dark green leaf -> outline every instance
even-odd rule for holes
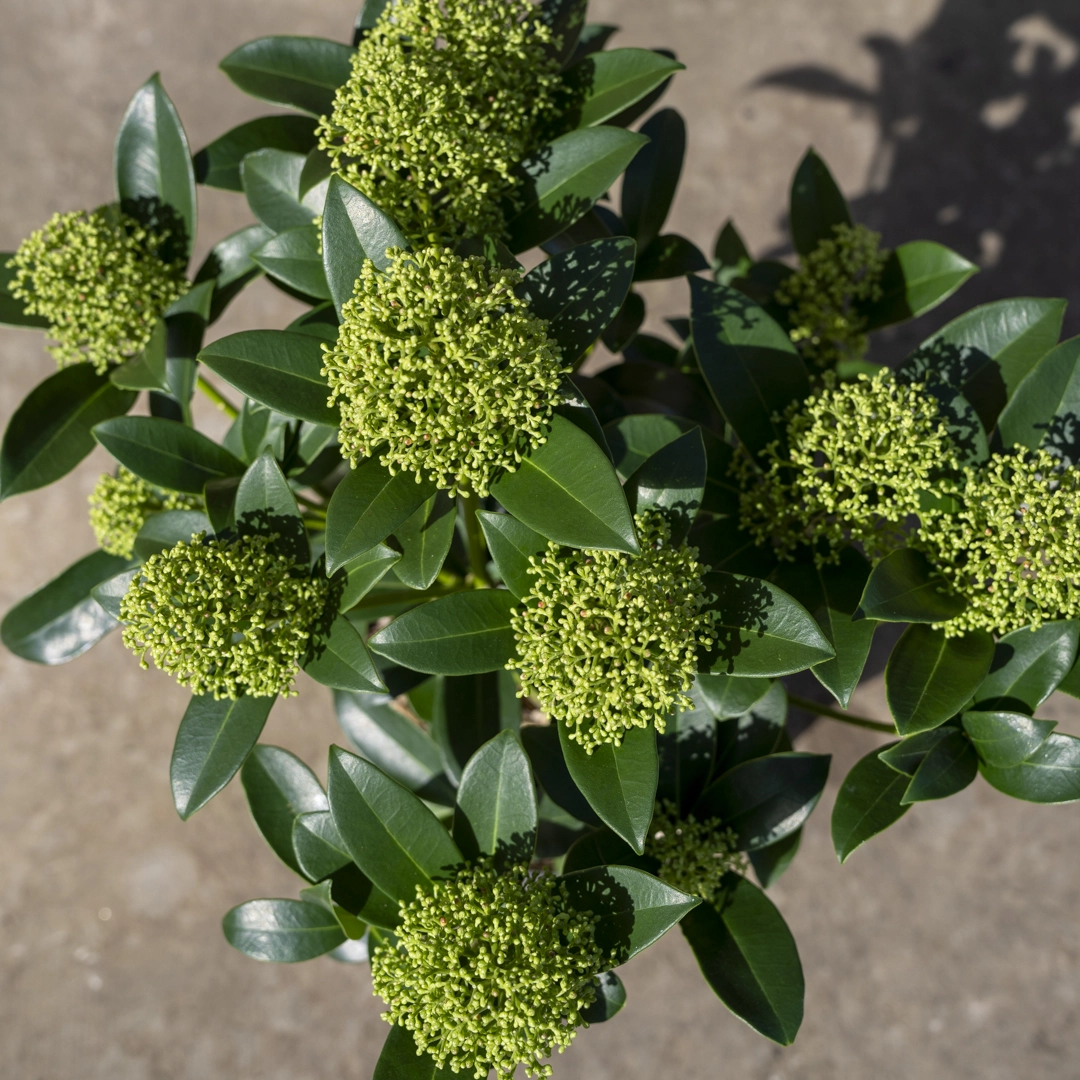
[[[500,670],[515,654],[514,636],[510,626],[510,611],[516,602],[513,594],[505,590],[486,589],[453,594],[431,601],[405,612],[371,638],[368,642],[374,651],[413,670],[434,674],[463,675]]]
[[[137,390],[158,390],[169,391],[168,366],[166,351],[168,329],[165,320],[158,320],[146,345],[135,357],[110,371],[109,377],[113,384],[124,389]]]
[[[569,121],[579,128],[591,127],[615,116],[653,90],[685,65],[651,50],[638,48],[624,48],[597,53],[585,58],[564,72],[563,79],[573,102]]]
[[[832,647],[808,612],[785,592],[764,580],[723,572],[707,574],[705,587],[717,597],[711,606],[714,610],[714,646],[699,662],[702,670],[741,676],[775,677],[806,669],[834,655]]]
[[[959,637],[947,637],[944,629],[934,629],[924,624],[913,624],[906,629],[890,655],[885,672],[886,697],[900,735],[909,735],[935,728],[961,711],[985,677],[994,655],[994,641],[988,632],[976,630]]]
[[[251,211],[260,222],[275,233],[312,225],[315,218],[322,213],[327,190],[324,185],[313,188],[301,196],[299,187],[307,155],[272,149],[263,149],[247,155],[241,164],[241,175],[245,193]]]
[[[275,115],[255,119],[239,125],[214,140],[194,156],[195,175],[198,182],[207,186],[239,192],[243,190],[240,168],[243,158],[248,154],[261,149],[269,148],[306,154],[317,144],[316,120],[303,116]]]
[[[284,414],[318,424],[337,426],[340,420],[337,408],[328,405],[329,387],[321,371],[323,360],[320,339],[311,335],[287,331],[255,330],[236,333],[219,339],[200,351],[198,359],[248,397]]]
[[[344,612],[355,606],[385,575],[402,558],[399,553],[380,543],[346,564],[344,568],[347,575],[346,582],[339,603],[339,609]]]
[[[564,64],[574,52],[583,28],[587,6],[587,0],[545,0],[539,7],[539,17],[552,31],[552,44],[547,48],[560,64]]]
[[[386,688],[359,632],[344,616],[337,615],[326,633],[316,632],[312,635],[309,654],[303,665],[306,673],[320,683],[335,689],[357,692],[380,692]]]
[[[935,307],[951,295],[969,278],[978,271],[978,267],[943,245],[930,241],[915,241],[900,245],[890,253],[885,264],[880,284],[881,296],[864,310],[868,330],[872,330],[919,316]]]
[[[245,471],[243,463],[204,435],[181,423],[156,417],[135,416],[111,419],[98,424],[93,429],[94,438],[118,461],[150,484],[167,490],[201,495],[207,482],[230,476],[239,476]]]
[[[279,899],[251,900],[230,910],[223,919],[223,929],[228,942],[245,955],[258,960],[287,963],[309,960],[333,950],[345,941],[346,936],[334,915],[320,905],[297,900]]]
[[[334,916],[341,929],[350,940],[359,941],[364,937],[367,929],[366,925],[334,900],[332,882],[323,881],[318,884],[301,889],[300,896],[302,901],[319,906]]]
[[[743,277],[747,274],[753,261],[744,241],[729,218],[718,233],[714,247],[713,258],[715,279],[722,285],[730,285],[734,278]]]
[[[978,771],[978,757],[972,744],[962,731],[951,729],[934,746],[919,765],[902,798],[904,804],[946,798],[961,791],[973,781]]]
[[[1068,436],[1066,445],[1057,445],[1065,433],[1053,429],[1075,420],[1080,413],[1080,337],[1074,337],[1062,343],[1045,355],[1021,382],[999,418],[998,429],[1005,448],[1020,445],[1033,449],[1045,444],[1052,445],[1057,452],[1064,451],[1070,463],[1076,464],[1077,453]],[[1058,426],[1051,423],[1056,417],[1059,421]]]
[[[695,686],[691,692],[694,708],[684,711],[677,711],[667,719],[664,733],[657,737],[659,768],[657,799],[669,799],[686,812],[692,806],[707,783],[712,769],[717,739],[716,723],[699,688]]]
[[[590,1025],[607,1021],[619,1012],[626,1004],[626,989],[613,970],[599,974],[600,985],[596,989],[596,997],[592,1003],[584,1008],[581,1014],[583,1022]]]
[[[350,75],[353,49],[341,43],[320,38],[292,36],[267,36],[248,42],[231,52],[219,65],[224,72],[240,89],[254,97],[272,104],[296,109],[316,117],[331,114],[335,91],[347,81]]]
[[[453,828],[453,837],[465,858],[474,861],[485,855],[494,856],[498,865],[505,866],[531,862],[535,848],[537,825],[537,805],[530,764],[518,738],[512,731],[503,731],[477,750],[465,767],[459,786]]]
[[[809,382],[805,367],[786,331],[758,306],[735,289],[698,278],[690,278],[692,333],[700,368],[720,410],[747,449],[756,454],[773,440],[783,441],[785,432],[779,416],[792,401],[804,399],[809,393]]]
[[[608,189],[648,140],[645,136],[618,128],[599,126],[569,132],[535,151],[521,166],[523,183],[518,193],[515,206],[507,221],[510,248],[515,253],[523,252],[559,234],[583,216]]]
[[[509,473],[492,485],[492,495],[515,517],[540,534],[557,543],[575,547],[622,551],[634,554],[639,552],[632,516],[612,465],[602,450],[589,436],[563,417],[554,414],[547,441],[523,460],[515,472]]]
[[[584,794],[595,813],[639,854],[643,851],[644,842],[651,819],[658,780],[658,759],[654,727],[634,728],[627,731],[620,746],[605,742],[588,754],[579,743],[569,738],[566,724],[558,723],[560,741],[567,768],[576,786]]]
[[[980,765],[981,774],[996,789],[1012,797],[1035,803],[1052,804],[1080,801],[1080,738],[1055,733],[1050,735],[1032,755],[1015,767],[1001,768],[984,763]]]
[[[292,843],[294,821],[299,815],[329,809],[327,798],[313,772],[296,756],[282,748],[258,743],[244,762],[240,776],[254,820],[265,839],[281,860],[298,874],[302,874]]]
[[[237,530],[241,533],[276,533],[275,548],[304,565],[310,561],[309,546],[296,498],[271,451],[265,449],[246,471],[238,487],[234,507],[234,517]]]
[[[549,334],[561,345],[563,362],[574,366],[617,315],[625,299],[633,276],[635,261],[635,244],[627,237],[610,237],[586,242],[543,262],[527,274],[516,289],[517,294],[526,300],[534,313],[549,322]]]
[[[770,691],[772,683],[769,679],[736,677],[719,674],[699,673],[696,678],[695,693],[699,693],[714,718],[721,721],[742,716]]]
[[[719,776],[745,761],[767,756],[781,749],[790,748],[783,745],[788,707],[787,694],[782,682],[774,682],[766,693],[742,715],[716,725],[716,760],[712,771],[714,776]]]
[[[432,732],[440,748],[445,769],[455,783],[459,781],[466,764],[479,749],[505,729],[519,730],[521,709],[513,677],[508,671],[500,670],[470,675],[444,676],[435,680],[436,690],[432,711]]]
[[[1054,728],[1055,722],[1051,720],[1036,720],[1022,713],[998,711],[967,711],[961,717],[963,727],[983,762],[990,766],[1000,768],[1011,768],[1018,765],[1032,754],[1043,744]]]
[[[0,325],[31,329],[45,329],[50,325],[49,320],[42,316],[30,315],[25,312],[25,301],[16,299],[10,292],[10,287],[17,273],[16,268],[6,266],[13,254],[12,252],[0,252]]]
[[[349,472],[335,490],[327,510],[326,549],[328,574],[382,542],[435,493],[435,484],[430,481],[418,483],[411,474],[400,472],[393,475],[374,458],[367,458]]]
[[[755,873],[762,887],[768,889],[781,877],[791,864],[800,847],[803,830],[799,829],[768,847],[750,852],[749,857]]]
[[[369,762],[336,747],[331,747],[328,777],[328,794],[335,825],[353,860],[381,891],[394,900],[414,900],[417,887],[430,892],[433,879],[444,875],[461,863],[461,855],[446,829],[415,795]]]
[[[603,333],[602,340],[609,350],[615,353],[621,352],[636,336],[645,318],[645,302],[639,293],[630,290],[615,318]]]
[[[929,753],[942,740],[946,738],[957,729],[951,726],[945,726],[908,736],[898,743],[893,744],[879,752],[879,759],[893,769],[909,777],[913,777],[918,768]]]
[[[90,594],[105,611],[114,619],[119,620],[121,603],[131,583],[141,572],[141,566],[136,566],[106,579],[91,588]]]
[[[386,252],[392,248],[408,249],[409,244],[393,220],[366,197],[339,176],[333,176],[330,181],[323,212],[322,235],[325,275],[338,312],[352,296],[355,283],[364,261],[369,258],[379,270],[386,270],[391,263]]]
[[[635,282],[673,279],[709,269],[709,261],[695,244],[682,235],[672,233],[658,236],[638,257],[634,277]]]
[[[833,844],[839,861],[843,864],[858,847],[899,820],[910,809],[900,801],[909,783],[908,777],[898,772],[879,759],[880,749],[875,749],[861,759],[850,771],[842,784],[833,810],[831,828]]]
[[[214,292],[211,300],[210,323],[215,322],[241,290],[262,272],[251,259],[251,253],[259,247],[274,234],[262,224],[252,224],[228,236],[213,247],[195,277],[195,283],[214,281]]]
[[[423,590],[432,585],[442,568],[454,537],[457,512],[456,501],[444,492],[438,492],[423,504],[395,530],[394,537],[403,550],[402,558],[395,567],[395,574],[402,583],[411,588]]]
[[[597,917],[594,940],[615,966],[621,965],[656,941],[701,902],[698,898],[685,894],[646,872],[626,866],[603,866],[574,872],[563,877],[571,905],[580,912],[589,912]]]
[[[157,554],[173,547],[180,541],[189,542],[198,534],[210,535],[213,531],[209,518],[201,512],[177,510],[160,512],[148,515],[135,539],[134,552],[137,558],[144,561]]]
[[[493,561],[503,581],[514,596],[519,599],[531,589],[532,579],[528,573],[529,557],[547,551],[547,539],[509,515],[478,510],[477,514]]]
[[[700,428],[696,428],[657,451],[640,466],[626,482],[624,490],[630,507],[635,514],[651,510],[663,512],[671,527],[671,543],[677,545],[686,537],[704,496],[707,467],[705,448]]]
[[[794,247],[800,256],[806,257],[823,241],[833,239],[835,226],[852,225],[852,219],[845,199],[826,165],[812,148],[806,152],[793,178],[790,196],[790,226]]]
[[[650,457],[662,448],[693,429],[695,425],[683,419],[656,413],[626,415],[606,425],[604,432],[612,452],[617,473],[620,478],[625,480],[631,475]]]
[[[332,814],[327,810],[298,815],[293,824],[292,845],[303,874],[311,881],[323,881],[352,862],[333,823]]]
[[[197,233],[197,205],[194,168],[187,139],[175,108],[162,86],[159,75],[155,74],[136,93],[128,107],[117,135],[114,164],[118,194],[122,209],[143,221],[165,223],[172,231],[172,241],[185,256],[189,253]],[[166,218],[164,207],[180,217],[177,222]]]
[[[653,114],[640,128],[641,133],[649,137],[650,141],[627,167],[621,194],[621,215],[628,231],[643,252],[659,236],[673,201],[682,167],[686,143],[686,128],[684,120],[676,110],[668,108]]]
[[[395,1025],[387,1037],[373,1074],[372,1080],[457,1080],[460,1074],[452,1072],[449,1066],[439,1069],[430,1055],[426,1053],[418,1055],[415,1039],[411,1031]]]
[[[269,275],[299,293],[317,299],[330,299],[330,290],[326,280],[320,248],[318,231],[314,225],[309,224],[285,230],[273,237],[252,253],[251,259]]]
[[[18,407],[8,424],[0,450],[0,499],[46,486],[68,473],[94,449],[93,428],[102,421],[125,414],[135,402],[136,394],[116,387],[106,375],[99,375],[87,364],[79,364],[58,371],[36,387]]]
[[[181,819],[186,820],[225,787],[240,768],[260,735],[275,699],[271,697],[241,697],[235,700],[225,699],[216,700],[208,695],[192,697],[178,729],[170,766],[170,775],[175,807]]]
[[[580,821],[600,826],[601,820],[577,786],[572,778],[564,758],[558,729],[559,725],[555,723],[544,726],[530,725],[521,729],[521,737],[535,774],[547,796],[562,809]]]
[[[100,551],[95,551],[76,562],[56,578],[21,601],[6,614],[0,624],[0,639],[11,652],[25,660],[51,665],[69,662],[86,651],[119,624],[90,594],[93,588],[131,567],[129,560]]]
[[[717,818],[736,833],[740,850],[751,850],[769,846],[800,827],[810,815],[822,793],[828,773],[831,756],[794,752],[784,752],[743,762],[727,772],[705,790],[693,811],[699,820]]]
[[[855,618],[892,622],[931,623],[948,621],[966,608],[966,600],[952,593],[944,579],[921,553],[907,548],[903,548],[890,553],[874,567],[866,583]]]
[[[1041,624],[1037,629],[1023,628],[1006,635],[997,642],[989,672],[973,695],[978,708],[989,710],[1001,709],[1031,713],[1048,697],[1070,670],[1076,656],[1080,624],[1073,619]]]
[[[684,919],[681,927],[698,961],[704,977],[721,1001],[735,1014],[760,1033],[784,1046],[793,1042],[803,1017],[804,978],[795,942],[779,912],[763,892],[743,878],[731,874],[727,888],[715,904],[702,904]]]

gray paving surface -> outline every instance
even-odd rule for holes
[[[160,675],[142,674],[114,637],[71,666],[44,672],[0,653],[0,1076],[14,1080],[307,1080],[326,1076],[367,1080],[385,1031],[365,971],[322,961],[289,968],[256,964],[227,948],[217,925],[228,906],[255,895],[295,895],[295,882],[261,843],[235,785],[185,826],[175,818],[167,785],[168,756],[185,695]],[[807,143],[823,151],[865,219],[893,241],[920,235],[951,243],[986,266],[962,303],[1018,293],[1074,293],[1080,288],[1076,148],[1080,143],[1080,8],[1071,0],[817,0],[622,0],[594,0],[592,17],[623,24],[622,44],[671,45],[689,65],[670,96],[692,124],[687,176],[670,224],[706,245],[726,216],[734,215],[758,252],[780,243],[787,178]],[[840,869],[830,851],[826,822],[838,780],[875,738],[837,725],[819,725],[801,744],[834,754],[833,779],[794,867],[773,892],[798,938],[807,977],[807,1017],[795,1046],[781,1050],[754,1035],[710,996],[677,932],[625,970],[631,1003],[613,1022],[586,1032],[555,1068],[565,1080],[740,1077],[746,1080],[892,1080],[901,1078],[1065,1080],[1080,1076],[1079,809],[1021,806],[979,784],[944,804],[920,808]],[[215,61],[238,42],[273,31],[344,36],[355,12],[347,0],[0,0],[0,147],[5,165],[0,248],[9,248],[54,210],[90,206],[110,198],[111,139],[129,95],[158,68],[196,146],[261,109],[229,88]],[[0,505],[0,607],[5,608],[91,547],[83,502],[102,463],[92,458],[61,485]],[[327,691],[306,682],[299,699],[276,708],[265,736],[318,763],[335,735]],[[0,418],[51,370],[35,336],[0,330]],[[293,309],[271,289],[246,295],[220,330],[286,323]],[[206,191],[201,196],[203,246],[245,220],[237,198]],[[682,285],[650,289],[657,314],[679,314],[685,303]],[[868,685],[856,706],[882,715],[880,684]],[[1052,700],[1047,709],[1077,731],[1075,707]],[[917,339],[918,329],[884,345],[883,356]]]

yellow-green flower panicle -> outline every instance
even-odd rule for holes
[[[387,6],[374,27],[364,35],[353,58],[350,78],[336,93],[332,114],[319,122],[320,148],[329,153],[335,171],[391,213],[412,242],[453,243],[464,237],[506,232],[501,202],[515,189],[514,167],[534,148],[539,127],[552,107],[558,64],[550,57],[551,31],[539,18],[536,5],[528,0],[400,0]]]
[[[145,347],[162,312],[188,290],[183,260],[165,261],[162,256],[171,234],[170,230],[152,231],[114,205],[87,212],[56,213],[49,222],[24,240],[7,264],[16,271],[9,288],[13,296],[25,303],[25,312],[48,320],[48,333],[55,343],[48,348],[61,368],[86,361],[100,373],[131,358]]]
[[[644,854],[659,861],[657,875],[679,890],[713,903],[721,893],[721,884],[725,875],[731,872],[743,872],[746,868],[746,857],[737,851],[737,841],[734,832],[712,819],[699,823],[692,814],[681,818],[676,806],[668,800],[658,801],[645,845]]]
[[[159,511],[183,509],[200,509],[203,501],[196,496],[157,489],[121,466],[115,475],[102,474],[89,498],[91,508],[89,520],[100,548],[110,554],[126,558],[132,557],[136,537],[148,516]]]
[[[532,585],[510,616],[519,655],[507,666],[521,669],[522,696],[531,695],[553,719],[567,726],[569,736],[589,753],[602,744],[620,745],[627,731],[653,724],[661,734],[672,711],[692,708],[687,692],[695,676],[698,652],[712,647],[713,613],[703,610],[708,600],[697,549],[685,544],[671,545],[669,525],[660,514],[650,513],[635,517],[642,553],[636,556],[612,551],[563,549],[551,542],[545,555],[530,557]]]
[[[923,493],[932,488],[938,478],[958,468],[956,450],[935,398],[919,384],[899,384],[888,370],[871,377],[864,375],[842,384],[827,372],[823,390],[790,408],[786,428],[786,451],[774,443],[766,449],[764,473],[742,453],[735,456],[734,470],[741,484],[740,508],[743,525],[759,543],[772,545],[780,558],[790,558],[799,544],[813,544],[818,564],[835,561],[841,547],[858,541],[872,559],[880,557],[905,541],[905,522],[919,511]]]
[[[942,513],[925,520],[917,541],[957,592],[968,600],[967,609],[941,627],[952,637],[980,628],[1000,635],[1030,625],[1035,628],[1045,621],[1080,617],[1080,473],[1044,449],[1032,451],[1017,446],[1011,454],[995,455],[985,464],[966,468],[954,495],[961,508],[954,514]]]
[[[501,1080],[508,1080],[520,1063],[529,1077],[551,1076],[551,1067],[540,1060],[569,1045],[582,1021],[581,1011],[595,1000],[596,974],[611,964],[594,941],[595,917],[572,909],[565,885],[547,872],[533,873],[524,865],[497,873],[487,859],[446,881],[437,881],[430,895],[417,891],[417,899],[401,906],[402,922],[396,929],[397,943],[378,948],[371,961],[373,989],[389,1006],[382,1018],[413,1032],[418,1054],[428,1052],[439,1067],[472,1074],[478,1080],[494,1070]]]
[[[403,471],[434,480],[441,489],[484,496],[500,473],[516,469],[525,454],[543,442],[563,375],[569,370],[544,320],[534,315],[513,291],[521,273],[495,268],[478,256],[462,258],[445,249],[431,247],[412,253],[392,250],[392,264],[384,274],[366,260],[350,300],[345,303],[337,343],[324,345],[324,371],[342,416],[339,437],[343,455],[355,466],[359,457],[374,455],[393,472]]]
[[[862,359],[867,351],[866,319],[858,312],[859,305],[881,299],[881,276],[889,253],[880,249],[880,235],[860,225],[839,225],[834,227],[832,238],[823,240],[807,255],[802,258],[799,270],[780,285],[775,294],[776,301],[789,309],[790,335],[811,367],[821,370],[832,368],[841,361]]]
[[[312,629],[322,618],[328,601],[329,584],[323,576],[312,576],[307,566],[273,550],[273,536],[248,535],[229,541],[195,535],[190,543],[182,542],[148,560],[132,582],[120,605],[124,644],[139,656],[144,669],[148,653],[156,666],[199,695],[209,694],[218,699],[292,694],[291,684],[307,651]]]

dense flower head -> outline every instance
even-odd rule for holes
[[[312,629],[320,621],[328,602],[329,584],[323,575],[313,576],[307,567],[273,549],[274,536],[246,535],[232,539],[207,539],[201,534],[149,558],[132,582],[120,605],[124,645],[139,655],[144,669],[148,652],[157,666],[197,694],[212,694],[214,698],[290,695],[292,682],[307,651]]]
[[[699,822],[692,814],[681,817],[676,806],[666,799],[657,803],[643,853],[661,862],[657,875],[679,890],[712,903],[720,893],[722,878],[731,871],[740,872],[745,869],[745,856],[738,852],[735,833],[714,819]]]
[[[880,249],[880,235],[860,225],[834,225],[833,237],[821,241],[813,250],[801,259],[798,271],[779,286],[775,295],[776,301],[789,309],[790,336],[812,367],[824,370],[843,360],[861,359],[867,351],[866,318],[859,313],[858,306],[881,297],[881,277],[888,253]]]
[[[766,449],[764,473],[743,453],[736,455],[734,467],[743,489],[740,499],[743,524],[760,543],[772,544],[780,557],[790,557],[799,544],[813,544],[818,563],[835,561],[842,546],[853,541],[861,543],[869,556],[878,558],[903,542],[905,521],[919,510],[922,499],[938,478],[958,468],[955,449],[936,399],[919,384],[901,384],[885,369],[872,377],[865,375],[840,384],[830,372],[825,374],[823,388],[804,402],[793,404],[787,415],[786,449],[775,442]]]
[[[501,202],[516,186],[512,168],[534,148],[540,125],[551,108],[558,79],[556,62],[550,56],[551,33],[530,0],[402,0],[388,5],[374,27],[364,35],[353,57],[350,78],[336,93],[332,114],[319,123],[320,147],[330,153],[334,170],[393,215],[411,241],[450,243],[467,236],[501,235],[505,229]]]
[[[89,498],[91,508],[89,519],[99,546],[107,553],[127,558],[132,556],[136,536],[149,515],[163,510],[198,509],[203,503],[198,497],[155,488],[121,465],[115,474],[102,474]]]
[[[966,610],[942,626],[949,636],[977,628],[1001,634],[1029,625],[1036,627],[1048,620],[1080,617],[1080,473],[1044,449],[1032,451],[1017,446],[1011,453],[994,455],[983,465],[966,467],[953,495],[960,508],[956,512],[926,515],[916,542],[939,567],[956,592],[969,600]]]
[[[706,650],[713,644],[713,613],[702,610],[709,599],[696,547],[670,544],[670,528],[661,514],[649,513],[635,517],[642,552],[638,556],[612,551],[566,549],[550,542],[544,555],[530,557],[532,585],[510,616],[519,655],[507,666],[521,669],[522,696],[530,695],[590,753],[604,743],[619,745],[628,730],[653,724],[662,733],[672,711],[693,707],[686,693],[693,681],[699,649]]]
[[[532,314],[512,290],[521,277],[519,271],[497,269],[480,256],[462,258],[445,249],[432,247],[415,252],[392,251],[392,263],[385,273],[365,260],[351,299],[345,303],[337,343],[324,345],[324,371],[341,412],[340,445],[354,466],[359,457],[380,453],[380,461],[393,472],[403,471],[434,480],[443,490],[484,495],[502,470],[514,471],[527,451],[543,443],[562,377],[569,370],[563,363],[559,346],[548,334],[548,322]]]
[[[395,929],[396,943],[378,948],[372,959],[373,989],[389,1006],[382,1018],[413,1032],[418,1054],[428,1052],[439,1067],[486,1077],[493,1069],[501,1080],[508,1079],[520,1063],[529,1077],[551,1076],[551,1067],[539,1060],[569,1045],[582,1021],[581,1011],[595,1000],[596,975],[609,964],[594,940],[595,916],[572,909],[565,885],[548,872],[532,872],[525,864],[498,872],[487,859],[445,881],[436,881],[429,895],[417,890],[417,899],[401,906],[402,923]]]
[[[48,348],[60,367],[87,361],[100,373],[136,355],[149,342],[156,320],[188,289],[183,260],[164,261],[171,230],[150,230],[112,204],[90,212],[57,213],[41,228],[25,239],[6,265],[16,271],[9,288],[13,296],[25,303],[25,312],[49,320],[49,336],[56,342]]]

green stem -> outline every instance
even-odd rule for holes
[[[820,704],[810,699],[788,693],[788,699],[789,703],[814,714],[842,722],[854,726],[896,735],[896,725],[849,714]]]
[[[201,392],[206,396],[227,416],[231,419],[236,419],[239,414],[238,409],[234,406],[210,383],[200,374],[197,378],[197,385]]]
[[[481,527],[476,512],[480,507],[479,499],[474,494],[461,499],[465,521],[470,567],[475,587],[482,588],[492,587],[486,571],[487,552]]]

